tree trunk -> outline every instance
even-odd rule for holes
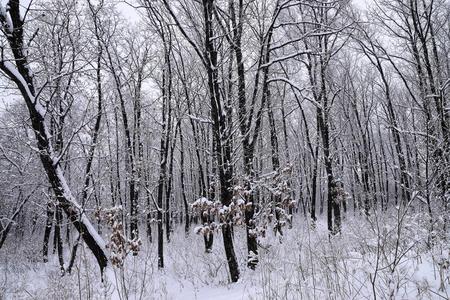
[[[49,131],[44,119],[45,113],[45,109],[36,98],[35,90],[26,53],[23,48],[24,43],[23,32],[24,27],[23,20],[20,15],[20,6],[19,1],[9,1],[9,11],[3,10],[0,14],[0,19],[4,31],[8,32],[7,38],[14,56],[15,65],[9,61],[0,60],[0,68],[18,87],[27,106],[29,113],[32,127],[35,133],[40,159],[48,178],[60,207],[64,210],[68,218],[82,235],[83,239],[96,258],[101,271],[107,266],[108,262],[105,249],[105,243],[95,230],[77,202],[73,196],[64,176],[59,160],[58,156],[55,152],[50,142]],[[7,13],[9,13],[12,23],[12,29],[10,23],[5,21],[8,18]]]

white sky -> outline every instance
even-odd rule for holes
[[[134,4],[137,2],[133,0],[126,1],[118,1],[117,7],[118,9],[126,20],[131,23],[139,22],[140,17],[139,13],[135,10],[137,9],[133,7],[129,4]],[[6,108],[7,103],[12,101],[11,96],[7,96],[8,92],[2,91],[2,80],[0,80],[0,113]],[[365,10],[368,4],[374,0],[352,0],[355,5],[359,8]],[[20,0],[21,4],[24,9],[29,5],[30,1],[33,1],[35,3],[40,0]],[[5,5],[9,0],[0,0],[0,5]]]

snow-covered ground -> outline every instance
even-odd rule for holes
[[[83,247],[73,273],[61,276],[56,255],[46,264],[42,263],[40,255],[41,241],[32,241],[25,238],[20,247],[12,248],[10,242],[0,250],[0,299],[111,299],[113,285],[121,290],[115,297],[121,299],[301,299],[375,299],[405,299],[450,299],[449,243],[444,242],[445,233],[435,232],[432,246],[428,243],[429,237],[425,215],[413,214],[404,216],[401,225],[397,227],[399,214],[395,210],[381,217],[372,216],[369,220],[362,216],[348,215],[344,223],[342,234],[329,239],[324,221],[320,219],[314,231],[303,216],[297,216],[292,229],[284,228],[284,235],[282,239],[272,234],[260,241],[260,262],[255,272],[246,268],[246,256],[245,233],[243,229],[235,229],[235,248],[240,264],[241,277],[238,283],[229,283],[224,251],[220,234],[216,234],[212,253],[204,253],[203,237],[193,234],[186,238],[181,228],[176,230],[170,243],[165,243],[165,254],[166,266],[164,270],[157,270],[156,243],[144,245],[138,256],[127,256],[124,270],[115,269],[115,283],[100,283],[99,271],[88,249]],[[443,225],[438,222],[435,227]]]

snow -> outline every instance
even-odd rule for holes
[[[213,202],[204,197],[202,197],[198,199],[191,204],[192,207],[201,207],[210,206],[214,203]]]
[[[81,223],[84,224],[87,229],[97,243],[106,254],[106,244],[102,237],[98,233],[94,228],[84,212],[83,209],[73,196],[63,174],[61,167],[57,163],[56,168],[56,172],[64,193],[66,199],[80,211],[81,215]]]
[[[0,293],[16,297],[43,299],[87,298],[88,293],[92,299],[119,299],[124,297],[123,283],[126,283],[128,299],[232,299],[373,299],[372,281],[376,271],[375,290],[377,298],[410,299],[445,299],[450,295],[449,270],[441,268],[439,264],[450,259],[447,244],[438,240],[430,251],[425,244],[427,231],[420,227],[427,222],[419,215],[406,217],[399,250],[402,255],[396,267],[392,269],[392,261],[396,256],[390,247],[396,244],[396,235],[387,230],[382,229],[379,236],[367,222],[378,222],[396,231],[395,214],[394,210],[389,218],[382,216],[377,220],[348,215],[341,235],[328,238],[325,219],[319,219],[314,230],[307,221],[296,216],[292,230],[285,229],[285,235],[281,238],[269,230],[265,238],[260,238],[259,263],[255,271],[246,268],[247,252],[244,227],[235,227],[235,248],[242,277],[236,284],[230,283],[221,234],[215,234],[212,253],[205,253],[203,237],[193,234],[185,237],[182,225],[175,230],[169,247],[165,247],[165,269],[157,270],[157,243],[143,245],[138,256],[126,256],[124,270],[109,267],[105,275],[105,283],[100,283],[98,267],[84,244],[73,275],[59,276],[57,256],[51,256],[48,264],[29,260],[28,256],[21,254],[26,249],[33,255],[39,254],[40,243],[25,242],[18,248],[0,249],[0,273],[9,278],[8,285],[0,285]],[[377,245],[384,244],[385,257],[381,255],[377,266]],[[441,274],[447,281],[442,285]]]
[[[6,26],[4,26],[5,30],[8,35],[12,34],[12,32],[13,26],[12,21],[9,14],[7,13],[6,8],[1,2],[0,5],[0,15],[2,15],[2,17],[6,22]]]
[[[106,253],[105,241],[98,234],[84,213],[82,208],[77,202],[73,196],[69,187],[66,181],[61,168],[58,163],[58,160],[53,152],[51,145],[49,145],[49,154],[51,158],[56,169],[56,174],[60,182],[65,197],[73,206],[79,210],[82,215],[81,218],[81,223],[83,223],[95,240],[102,250]],[[34,101],[34,96],[31,92],[23,76],[19,73],[17,69],[12,63],[8,61],[4,61],[3,66],[18,80],[25,90],[31,102],[34,103],[34,106],[38,114],[44,119],[45,114],[45,110],[39,102],[40,101]],[[48,139],[50,134],[46,125],[44,123],[44,130]]]
[[[81,223],[85,225],[90,234],[105,253],[106,253],[106,243],[94,228],[85,214],[82,207],[77,202],[73,196],[64,176],[58,160],[50,144],[48,148],[49,155],[56,170],[56,175],[61,185],[63,194],[68,201],[78,210],[81,215]],[[45,116],[45,109],[39,102],[31,91],[25,79],[20,72],[19,72],[14,64],[8,61],[1,61],[2,67],[6,69],[20,84],[24,89],[28,99],[34,107],[43,120]],[[0,13],[7,23],[5,30],[10,31],[12,30],[13,26],[3,4],[0,4]],[[47,139],[50,139],[51,136],[45,123],[43,123],[44,131]]]
[[[261,69],[262,68],[268,67],[278,62],[281,62],[294,57],[305,54],[312,53],[312,51],[310,50],[303,50],[301,51],[295,52],[281,57],[277,57],[277,58],[273,60],[261,65]]]
[[[242,198],[238,198],[236,201],[236,205],[240,206],[245,205],[245,200]]]
[[[31,92],[27,83],[23,76],[19,72],[14,64],[8,61],[2,61],[1,63],[5,69],[7,69],[12,75],[15,79],[19,81],[21,86],[25,89],[25,92],[33,105],[37,113],[43,118],[45,117],[46,111],[46,110],[38,100],[34,96],[32,92]],[[50,136],[47,130],[47,136]]]
[[[28,85],[23,77],[19,72],[14,64],[8,61],[2,61],[3,66],[19,81],[21,85],[25,88],[27,95],[30,99],[32,101],[34,100],[34,96],[29,89]]]
[[[281,81],[286,83],[290,85],[299,92],[302,93],[307,88],[301,88],[295,83],[289,79],[284,77],[277,77],[273,78],[272,77],[269,81],[268,79],[268,83],[277,81]],[[315,100],[308,97],[303,97],[310,102],[315,106],[318,108],[323,108],[321,104],[316,101]]]
[[[213,124],[213,121],[211,119],[207,118],[203,118],[197,117],[193,115],[187,114],[188,117],[193,120],[200,123],[209,124]]]

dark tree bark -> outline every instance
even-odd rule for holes
[[[44,232],[43,248],[42,252],[43,256],[43,260],[44,262],[48,262],[48,254],[49,242],[52,226],[53,228],[54,210],[54,205],[50,202],[47,203],[46,214],[47,218],[46,220],[46,224]]]
[[[242,137],[244,170],[246,177],[244,186],[247,191],[251,190],[250,184],[255,175],[253,168],[253,161],[256,142],[260,133],[263,111],[266,106],[269,90],[268,77],[269,73],[270,47],[272,41],[273,27],[280,12],[279,3],[277,3],[272,16],[272,21],[267,31],[261,38],[261,44],[259,56],[258,67],[254,80],[255,84],[250,101],[247,101],[244,61],[242,51],[242,43],[244,0],[239,0],[237,13],[234,5],[234,1],[229,1],[229,6],[232,29],[232,37],[229,39],[236,57],[238,86],[238,108],[239,127]],[[248,257],[248,267],[254,269],[258,262],[258,253],[257,238],[255,232],[255,223],[254,219],[255,209],[255,199],[253,193],[248,193],[246,197],[246,202],[251,204],[246,210],[245,215]],[[254,115],[258,90],[260,85],[262,85],[262,94],[260,108],[257,112],[255,120]],[[260,82],[260,77],[262,73],[262,82]],[[253,127],[253,134],[250,132]],[[247,112],[247,105],[249,110]]]
[[[64,260],[63,245],[61,235],[61,227],[62,217],[62,212],[60,207],[57,207],[55,213],[55,227],[54,231],[55,239],[55,244],[57,248],[58,258],[58,260],[60,265],[60,269],[63,275],[65,272]]]
[[[215,141],[215,151],[219,173],[219,177],[221,193],[220,192],[222,205],[229,206],[232,200],[232,166],[231,153],[232,147],[229,129],[227,125],[223,111],[223,106],[220,95],[217,65],[217,51],[215,47],[213,39],[214,35],[213,30],[213,18],[214,0],[202,0],[205,25],[204,39],[205,45],[205,56],[210,101],[211,109],[211,117],[213,121],[213,133]],[[225,224],[222,227],[224,245],[232,282],[236,282],[239,278],[239,270],[234,250],[233,241],[231,233],[231,220],[225,220]]]
[[[275,121],[272,104],[271,94],[268,92],[267,100],[267,104],[269,124],[270,134],[271,153],[272,167],[273,171],[277,174],[276,179],[280,174],[280,161],[279,154],[278,139],[276,129]],[[276,222],[275,227],[275,235],[277,232],[281,235],[283,235],[281,223],[281,212],[282,206],[281,199],[282,195],[278,190],[272,197],[274,201],[274,209]],[[277,182],[275,179],[275,185]]]
[[[157,221],[158,243],[158,268],[164,268],[163,235],[164,237],[163,226],[163,204],[164,188],[166,179],[167,163],[167,157],[166,140],[165,136],[166,132],[166,111],[168,103],[165,97],[163,95],[162,118],[162,133],[160,141],[160,161],[159,176],[157,194]]]
[[[0,68],[17,86],[27,106],[29,113],[32,127],[35,133],[40,159],[57,200],[60,206],[65,212],[68,218],[83,237],[83,239],[96,258],[102,272],[109,262],[105,251],[105,244],[92,226],[90,222],[73,196],[68,186],[62,170],[58,156],[55,152],[51,144],[48,129],[44,119],[45,111],[44,107],[40,104],[40,100],[36,98],[36,94],[33,80],[30,70],[27,56],[23,48],[24,44],[24,21],[20,14],[20,5],[19,1],[9,1],[9,10],[0,12],[0,21],[11,49],[14,59],[14,64],[9,61],[0,60]],[[11,19],[12,23],[7,22],[7,13]]]
[[[180,177],[181,191],[184,207],[185,233],[187,237],[189,235],[190,227],[189,206],[187,199],[186,193],[185,180],[185,174],[184,167],[185,169],[184,148],[184,139],[182,130],[182,126],[177,127],[179,131],[180,147]]]

